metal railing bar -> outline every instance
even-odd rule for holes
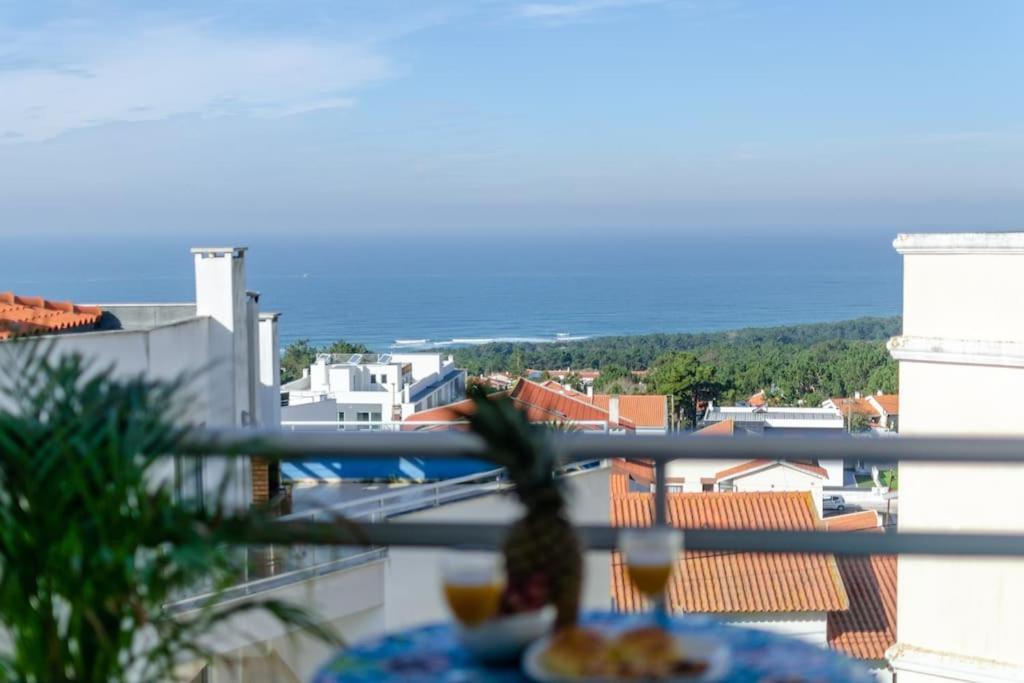
[[[339,513],[352,509],[368,506],[381,506],[384,502],[396,499],[404,499],[409,502],[412,496],[419,494],[432,497],[432,492],[438,489],[475,484],[483,485],[492,483],[501,478],[504,472],[503,467],[478,473],[450,479],[446,479],[430,484],[414,484],[397,488],[378,495],[359,498],[331,505],[314,508],[280,517],[282,520],[306,518],[316,513]]]
[[[759,458],[787,460],[813,460],[839,458],[875,463],[888,463],[896,461],[945,462],[1024,463],[1024,439],[904,436],[893,438],[732,437],[727,439],[698,439],[683,435],[552,434],[552,438],[570,461],[623,457],[664,461],[689,458],[726,460]],[[181,449],[183,455],[255,454],[272,459],[301,459],[331,457],[388,458],[402,457],[433,458],[484,458],[486,451],[483,441],[473,434],[461,432],[310,432],[235,430],[223,431],[197,430]]]
[[[1024,534],[905,532],[873,533],[855,532],[700,529],[684,529],[686,550],[782,553],[828,553],[858,555],[881,554],[959,556],[1024,557]],[[448,547],[495,549],[501,545],[509,525],[486,523],[401,522],[337,524],[291,521],[272,523],[246,529],[247,541],[260,544],[279,543],[329,545]],[[577,528],[587,548],[593,550],[611,550],[616,548],[619,528],[599,525],[582,525]]]

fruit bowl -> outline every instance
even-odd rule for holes
[[[513,661],[518,658],[528,645],[550,632],[554,623],[556,612],[553,606],[548,605],[538,610],[497,617],[472,627],[458,625],[457,632],[459,641],[473,657],[482,662],[493,663]]]

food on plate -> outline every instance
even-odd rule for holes
[[[703,659],[689,658],[682,650],[678,641],[671,633],[656,627],[646,627],[627,631],[612,639],[607,638],[596,630],[578,627],[570,627],[556,631],[547,648],[541,655],[541,662],[548,672],[565,679],[580,679],[597,678],[611,680],[671,680],[702,675],[708,669],[709,663]]]
[[[664,630],[656,627],[645,627],[622,633],[611,645],[616,663],[618,676],[629,678],[641,678],[664,677],[671,673],[676,662],[683,658],[683,654],[680,650],[674,637]]]
[[[605,676],[613,672],[607,640],[598,631],[574,626],[561,629],[554,634],[549,646],[543,655],[543,662],[549,671],[558,675],[573,678],[593,676]]]

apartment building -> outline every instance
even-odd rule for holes
[[[118,376],[144,375],[154,379],[176,380],[184,377],[185,419],[190,423],[215,428],[252,427],[277,428],[280,423],[278,314],[259,312],[259,294],[246,288],[246,247],[193,248],[195,301],[180,303],[108,303],[80,305],[6,293],[0,294],[0,339],[10,352],[27,343],[53,344],[52,353],[79,353],[97,369],[111,367]],[[262,462],[236,458],[231,464],[208,458],[200,468],[192,469],[180,485],[192,495],[216,491],[219,482],[229,474],[231,483],[226,492],[228,503],[244,506],[267,499],[277,487],[276,469]]]
[[[1024,298],[1024,233],[901,234],[893,243],[904,264],[903,332],[888,343],[891,354],[900,364],[900,436],[1021,436],[1024,432],[1018,398],[1024,382],[1024,318],[1017,303]],[[899,682],[1024,680],[1024,650],[1020,648],[1024,625],[1024,564],[1018,559],[900,557],[898,563],[898,601],[897,642],[888,655]],[[1024,465],[970,463],[971,453],[963,453],[967,462],[954,464],[904,462],[899,465],[900,531],[1020,533],[1023,516],[1018,499],[1024,487]],[[971,410],[966,411],[950,396],[971,395]]]
[[[339,427],[356,429],[377,428],[397,423],[414,413],[445,405],[465,398],[467,372],[456,367],[452,357],[428,353],[390,354],[320,354],[302,377],[281,387],[282,418],[289,423],[314,422],[337,422]]]

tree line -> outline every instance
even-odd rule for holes
[[[900,317],[871,317],[846,321],[713,332],[604,337],[561,343],[496,343],[455,350],[455,362],[474,376],[500,371],[520,376],[530,369],[599,369],[602,373],[594,388],[602,393],[662,393],[674,396],[682,424],[695,425],[697,405],[712,399],[730,405],[764,389],[769,403],[816,406],[827,398],[881,390],[889,394],[898,391],[897,366],[886,349],[884,341],[900,332]],[[342,340],[319,348],[302,339],[288,346],[281,358],[283,383],[302,376],[302,370],[314,362],[317,353],[365,353],[369,348]],[[647,370],[638,377],[633,370]]]

